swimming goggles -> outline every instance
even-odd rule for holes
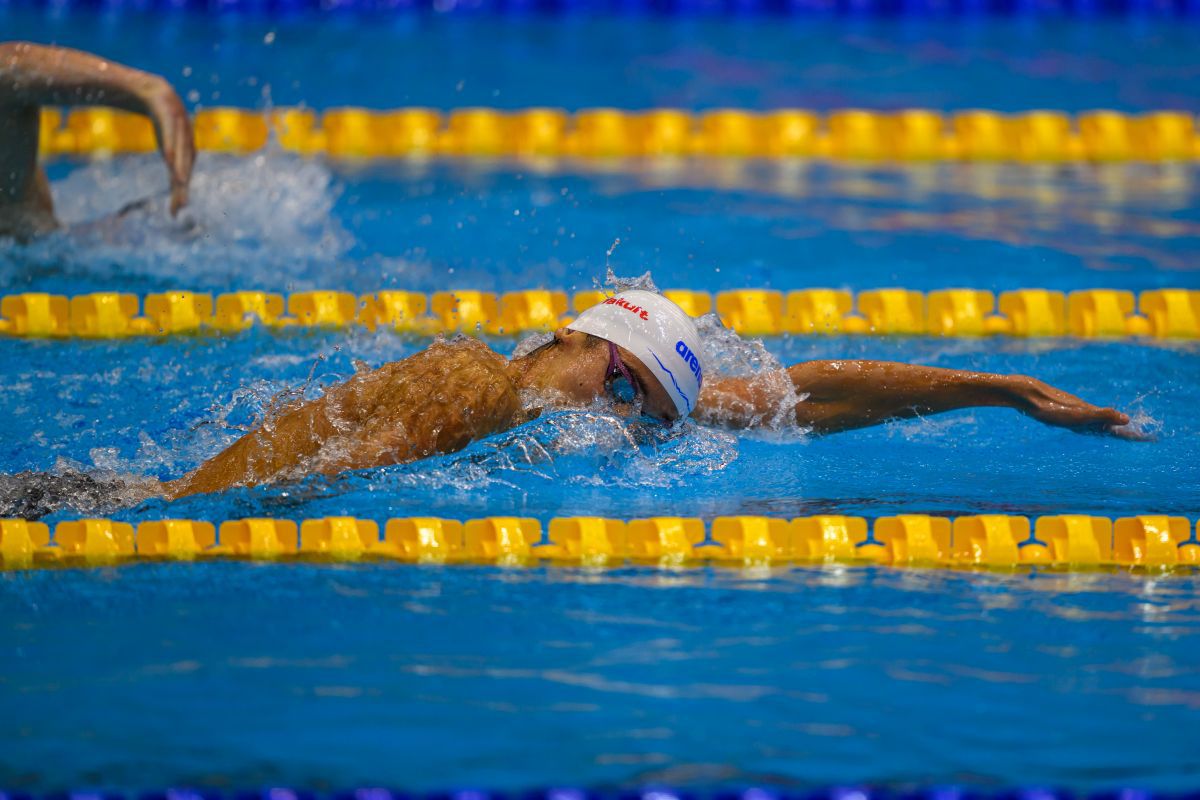
[[[610,359],[606,376],[606,381],[615,400],[619,402],[633,404],[642,393],[638,383],[620,357],[617,347],[614,343],[608,341]]]

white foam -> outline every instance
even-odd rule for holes
[[[738,457],[737,437],[729,432],[702,427],[690,422],[672,427],[591,409],[552,411],[521,427],[474,443],[458,453],[380,470],[372,481],[373,488],[451,489],[470,493],[492,486],[516,487],[531,480],[578,486],[643,488],[681,486],[692,476],[723,470]]]
[[[327,166],[318,160],[304,159],[276,150],[244,158],[205,153],[199,156],[192,181],[189,205],[173,220],[168,213],[167,176],[158,155],[132,156],[88,163],[52,185],[57,213],[66,229],[21,249],[22,261],[49,261],[64,274],[114,281],[147,276],[183,286],[224,285],[301,288],[323,284],[355,241],[332,211],[342,189]],[[140,200],[145,202],[121,214],[123,208]]]
[[[1130,417],[1130,422],[1126,425],[1114,429],[1114,433],[1123,437],[1140,440],[1153,440],[1158,438],[1164,427],[1163,421],[1151,415],[1144,407],[1147,395],[1141,395],[1134,400],[1126,411]]]

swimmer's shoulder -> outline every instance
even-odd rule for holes
[[[516,416],[520,409],[519,394],[505,358],[477,339],[462,336],[435,340],[428,348],[403,360],[387,364],[362,380],[364,392],[372,397],[367,406],[387,406],[396,410],[419,407],[427,409],[438,408],[442,414],[453,412],[490,418]]]
[[[507,367],[507,359],[495,351],[481,340],[464,334],[458,334],[450,338],[438,337],[425,352],[435,353],[475,360],[485,363],[503,367]]]
[[[501,384],[512,384],[508,360],[480,340],[461,334],[451,338],[438,338],[428,348],[410,359],[420,364],[422,369],[440,371],[449,374],[468,373],[487,376]]]

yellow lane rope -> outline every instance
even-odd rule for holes
[[[1200,159],[1200,143],[1194,114],[1168,110],[1131,114],[1099,109],[1074,116],[1051,109],[1008,114],[981,109],[948,114],[925,109],[884,112],[848,108],[822,114],[801,108],[766,111],[723,109],[695,113],[672,108],[635,111],[596,107],[571,113],[554,107],[511,110],[467,108],[444,112],[420,107],[378,111],[361,108],[334,108],[319,114],[307,109],[278,109],[267,112],[234,108],[209,108],[195,113],[196,142],[201,150],[246,154],[264,148],[273,130],[284,150],[310,155],[323,154],[336,158],[397,158],[415,156],[491,157],[507,156],[592,158],[684,156],[833,159],[837,160],[1066,162],[1073,161],[1189,161]],[[105,108],[80,108],[69,113],[47,108],[42,117],[42,153],[49,155],[93,156],[154,151],[156,138],[146,118]]]
[[[923,515],[902,515],[869,520],[859,517],[829,515],[788,519],[744,516],[718,517],[708,525],[699,518],[660,517],[627,521],[594,517],[555,518],[546,527],[532,518],[494,517],[461,521],[432,518],[396,518],[386,521],[381,538],[377,522],[346,516],[294,521],[265,518],[232,520],[219,524],[187,520],[160,520],[133,525],[101,518],[58,522],[52,541],[48,525],[16,519],[0,520],[0,566],[8,569],[152,559],[263,559],[309,557],[338,561],[380,558],[419,563],[535,564],[613,566],[634,563],[681,567],[702,565],[761,566],[822,563],[960,568],[1006,568],[1040,565],[1063,569],[1138,567],[1159,570],[1200,565],[1200,528],[1182,516],[1146,515],[1117,518],[1077,515],[1029,517],[997,515],[964,516],[953,519]]]
[[[138,296],[114,291],[68,296],[42,293],[13,294],[0,298],[0,334],[21,337],[117,338],[146,335],[176,335],[240,331],[253,326],[386,329],[417,335],[457,332],[505,336],[557,328],[581,311],[605,299],[605,293],[595,290],[575,292],[569,306],[567,292],[538,289],[499,294],[472,290],[441,291],[430,294],[395,290],[359,296],[345,291],[304,291],[287,295],[249,291],[213,295],[182,290]],[[1038,337],[1200,339],[1200,290],[1158,289],[1134,292],[1114,289],[1085,289],[1069,292],[1041,289],[1021,289],[999,293],[973,289],[946,289],[925,293],[897,287],[851,293],[846,290],[811,288],[785,292],[767,289],[742,289],[716,293],[690,290],[667,290],[663,293],[695,317],[715,311],[726,325],[741,334],[753,336],[862,334],[958,337],[1000,335],[1029,338]]]

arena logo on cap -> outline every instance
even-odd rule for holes
[[[618,297],[609,298],[604,301],[604,305],[615,305],[639,316],[643,320],[648,320],[649,316],[647,311],[638,305],[630,303],[622,298]]]
[[[683,340],[678,341],[675,349],[696,377],[698,384],[702,385],[702,369],[699,360]]]

